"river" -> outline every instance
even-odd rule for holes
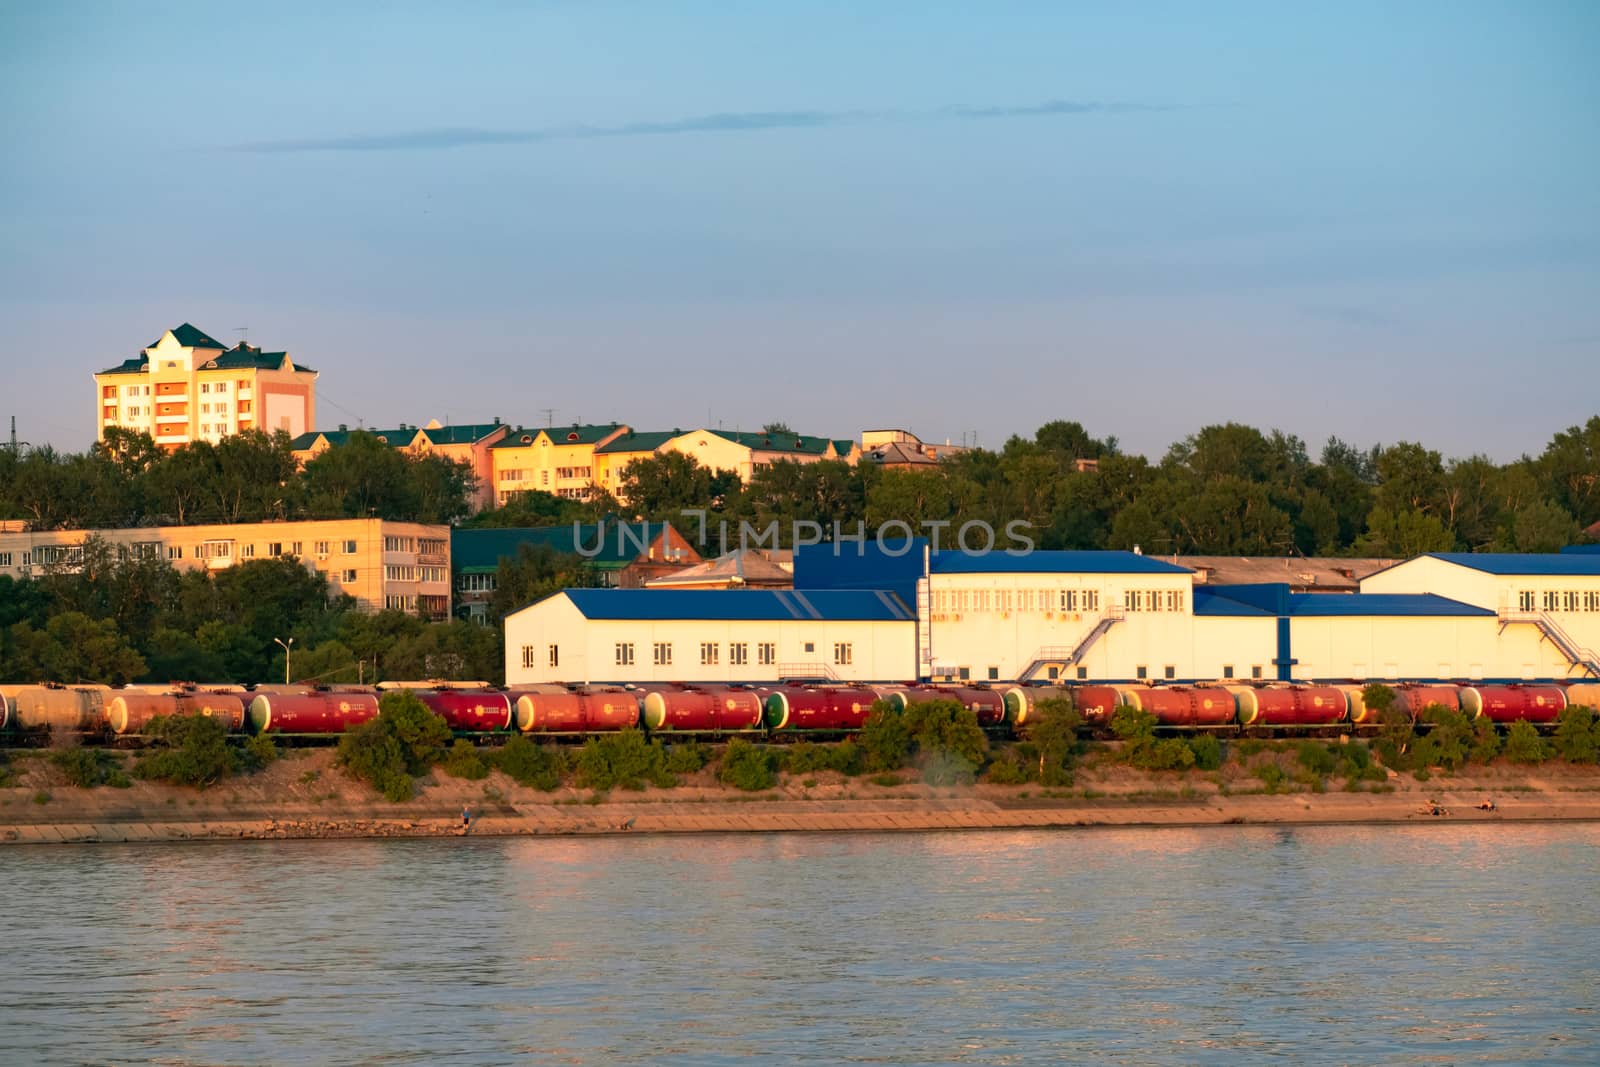
[[[1600,827],[1589,825],[1155,829],[903,834],[477,839],[0,848],[0,1062],[22,1064],[686,1064],[1359,1063],[1600,1063]]]

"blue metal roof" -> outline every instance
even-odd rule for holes
[[[1277,617],[1282,613],[1276,591],[1281,590],[1283,597],[1287,597],[1289,587],[1285,584],[1269,586],[1220,586],[1210,587],[1198,585],[1193,588],[1193,615],[1200,616]],[[1252,594],[1258,590],[1271,590],[1274,594],[1269,601]]]
[[[797,590],[884,590],[896,595],[907,604],[915,604],[917,581],[923,574],[924,538],[881,543],[874,541],[844,541],[829,543],[797,545],[794,551],[794,585]]]
[[[1600,555],[1580,553],[1523,554],[1511,553],[1430,553],[1431,557],[1487,573],[1504,576],[1600,576]]]
[[[1299,617],[1363,617],[1384,616],[1407,617],[1431,616],[1495,617],[1493,610],[1430,594],[1363,594],[1301,593],[1290,595],[1290,614]]]
[[[830,621],[912,621],[913,614],[895,595],[875,590],[660,590],[570,589],[564,592],[585,618],[669,621],[689,620],[752,621],[821,620]]]
[[[1096,551],[1044,550],[1013,554],[998,550],[985,553],[959,552],[941,552],[932,556],[930,566],[933,573],[1046,573],[1191,574],[1191,570],[1155,558],[1125,551]]]
[[[1579,545],[1567,545],[1560,550],[1564,554],[1600,554],[1600,544],[1581,544]]]

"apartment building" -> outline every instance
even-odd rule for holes
[[[121,558],[166,558],[175,568],[220,570],[253,560],[292,557],[328,576],[331,591],[352,595],[364,611],[396,609],[445,620],[451,614],[450,529],[446,526],[368,519],[153,527],[127,529],[31,531],[0,528],[0,574],[20,579],[56,569],[73,570],[82,564],[84,542],[95,536],[112,547]]]
[[[301,466],[330,448],[347,443],[353,433],[366,432],[381,442],[416,455],[433,454],[468,464],[477,480],[472,502],[473,511],[481,510],[494,504],[493,463],[491,448],[507,437],[513,428],[497,419],[487,424],[441,425],[436,419],[421,427],[402,424],[396,429],[351,430],[341,423],[336,430],[311,431],[296,437],[291,444],[292,455]]]
[[[592,486],[598,482],[596,449],[631,431],[627,425],[613,423],[604,425],[574,425],[533,430],[514,430],[491,448],[492,484],[496,504],[503,505],[519,493],[536,490],[575,500],[589,500]]]
[[[216,441],[225,436],[254,429],[300,435],[314,423],[316,370],[293,362],[286,352],[267,352],[243,342],[230,348],[187,323],[165,333],[136,357],[94,375],[97,395],[96,422],[98,439],[104,440],[107,429],[117,428],[150,434],[158,445],[169,450],[197,440]]]

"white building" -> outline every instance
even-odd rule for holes
[[[577,589],[560,592],[509,615],[505,621],[506,685],[541,683],[770,682],[796,677],[862,681],[906,681],[915,676],[915,622],[909,609],[892,594],[871,591],[707,590],[660,590]]]
[[[1553,554],[1436,553],[1418,557],[1367,577],[1361,584],[1362,593],[1430,593],[1486,609],[1495,615],[1496,640],[1508,646],[1500,655],[1518,662],[1520,677],[1600,676],[1600,554],[1572,552]],[[1543,669],[1545,662],[1560,665],[1553,673]],[[1524,666],[1536,674],[1520,674]]]

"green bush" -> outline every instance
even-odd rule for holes
[[[712,757],[711,749],[706,745],[696,742],[674,742],[668,746],[666,757],[666,770],[673,775],[690,775],[699,771],[709,763]]]
[[[729,742],[724,751],[718,773],[719,780],[744,791],[760,791],[772,788],[777,782],[777,755],[765,747],[737,738]]]
[[[443,770],[450,776],[466,780],[480,780],[488,776],[490,768],[482,758],[476,746],[464,739],[457,739],[443,762]]]
[[[1532,764],[1541,762],[1548,758],[1548,748],[1533,726],[1525,720],[1519,720],[1511,724],[1507,734],[1503,752],[1513,763]]]
[[[782,759],[783,770],[789,774],[799,776],[833,768],[833,756],[832,747],[801,740],[789,746]]]
[[[133,772],[135,777],[203,788],[220,780],[238,768],[239,756],[229,747],[225,726],[217,718],[199,715],[154,718],[147,726],[146,733],[154,747],[136,765]]]
[[[124,783],[131,785],[115,755],[100,749],[74,748],[53,752],[49,758],[51,764],[61,770],[70,784],[82,788],[93,788],[103,784],[117,785]],[[120,779],[120,783],[111,781],[114,776]]]
[[[1196,751],[1187,740],[1179,738],[1157,739],[1155,735],[1156,719],[1153,714],[1128,706],[1121,706],[1114,711],[1111,725],[1113,731],[1124,743],[1122,758],[1128,765],[1145,770],[1182,770],[1196,766],[1198,759]]]
[[[640,731],[630,728],[614,734],[586,741],[577,758],[576,780],[579,785],[599,791],[605,791],[615,787],[633,790],[643,789],[646,782],[667,789],[676,784],[676,777],[667,769],[664,750],[660,744],[651,741]]]
[[[1071,767],[1079,751],[1078,731],[1082,721],[1068,699],[1048,698],[1038,702],[1021,729],[1021,734],[1033,748],[1038,764],[1034,772],[1042,784],[1052,786],[1070,785],[1072,781]]]
[[[1255,775],[1262,783],[1266,793],[1277,793],[1283,790],[1287,777],[1281,767],[1274,763],[1268,762],[1255,769]]]
[[[1473,736],[1468,758],[1473,762],[1488,763],[1500,754],[1502,747],[1502,738],[1493,721],[1480,717],[1473,722]]]
[[[370,783],[388,799],[397,802],[409,799],[415,792],[414,778],[425,773],[444,757],[451,735],[447,724],[409,691],[398,690],[384,694],[380,701],[380,714],[375,718],[347,730],[340,740],[337,758],[354,776]]]
[[[537,745],[524,736],[519,735],[511,738],[501,747],[489,754],[488,759],[504,773],[521,785],[549,792],[559,787],[565,762],[560,752],[549,747]]]
[[[983,773],[984,780],[994,784],[1005,785],[1023,784],[1030,780],[1030,771],[1021,764],[1013,752],[1007,751],[999,754],[988,764]]]
[[[1554,750],[1564,760],[1574,763],[1594,763],[1600,760],[1600,724],[1593,710],[1585,706],[1577,705],[1566,708],[1560,716],[1554,738]]]
[[[910,755],[912,743],[909,729],[903,716],[884,703],[875,705],[860,734],[859,744],[865,769],[869,771],[891,771],[903,767]]]
[[[1429,732],[1419,743],[1418,761],[1421,762],[1425,744],[1426,766],[1438,766],[1448,771],[1458,770],[1466,763],[1477,740],[1477,734],[1473,721],[1460,711],[1442,705],[1432,704],[1423,709],[1419,718],[1430,726]]]
[[[1333,773],[1338,763],[1336,755],[1323,743],[1304,739],[1297,744],[1296,759],[1300,766],[1311,775],[1321,777]]]
[[[266,734],[257,734],[247,739],[242,747],[243,764],[250,770],[258,770],[268,766],[280,758],[280,753],[272,737]]]
[[[1388,686],[1380,683],[1373,683],[1364,687],[1362,691],[1362,699],[1367,708],[1377,713],[1381,719],[1384,713],[1395,708],[1398,696],[1395,690]]]
[[[975,713],[952,700],[910,702],[902,715],[913,746],[915,762],[922,771],[924,780],[932,784],[952,784],[971,781],[986,759],[989,748],[988,739],[979,725]]]
[[[1201,770],[1212,771],[1220,769],[1224,756],[1222,744],[1216,736],[1211,734],[1200,734],[1189,739],[1188,744],[1194,756],[1194,765]]]

